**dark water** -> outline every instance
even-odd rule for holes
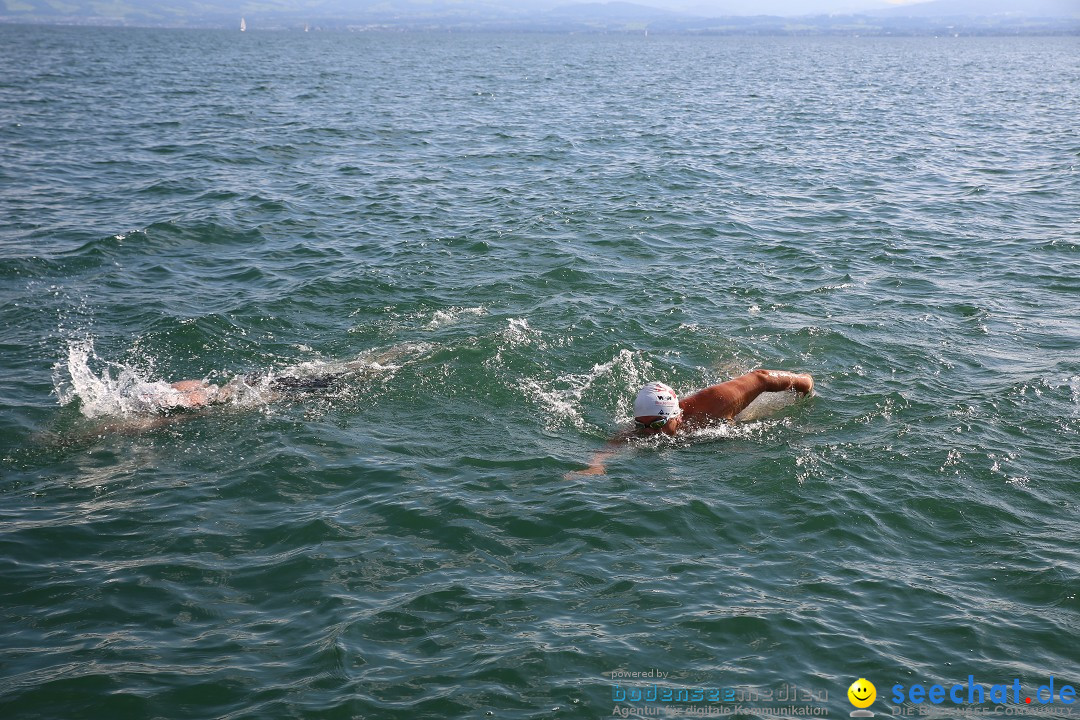
[[[847,685],[863,676],[878,686],[877,714],[888,715],[892,685],[967,683],[1080,684],[1078,481],[1080,477],[1080,39],[823,39],[281,34],[51,29],[0,26],[0,438],[0,712],[7,718],[512,718],[612,716],[612,671],[662,670],[661,689],[798,686],[832,717],[848,716]],[[746,423],[624,449],[599,477],[570,476],[627,420],[636,386],[655,377],[684,393],[762,365],[814,373],[820,394],[804,402],[770,401]],[[316,374],[346,369],[348,383],[320,395],[274,398],[250,386],[234,402],[157,427],[142,398],[175,379]],[[785,703],[742,702],[740,718]]]

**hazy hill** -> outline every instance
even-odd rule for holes
[[[548,32],[659,32],[709,34],[933,35],[938,34],[1080,34],[1080,0],[939,0],[853,15],[824,15],[801,17],[752,16],[706,17],[701,14],[660,9],[639,2],[567,2],[563,0],[293,0],[248,0],[240,3],[223,0],[0,0],[0,22],[102,25],[237,28],[242,15],[251,31],[301,28],[310,24],[314,29],[493,30]],[[791,9],[797,6],[793,0],[762,0],[761,8]]]

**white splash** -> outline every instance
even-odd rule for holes
[[[1080,376],[1072,376],[1064,380],[1064,385],[1069,388],[1071,395],[1072,402],[1077,405],[1080,405]]]
[[[457,323],[462,318],[466,316],[482,316],[488,311],[482,306],[476,307],[451,307],[444,310],[436,310],[424,329],[432,330]]]
[[[438,346],[432,343],[420,342],[406,342],[386,348],[376,348],[363,352],[354,359],[346,361],[320,360],[306,361],[271,372],[259,377],[259,385],[264,387],[268,393],[273,380],[284,377],[307,378],[316,378],[329,375],[347,375],[359,377],[370,375],[379,375],[385,380],[391,379],[404,365],[421,360],[431,355]]]
[[[180,403],[181,394],[164,381],[151,381],[131,366],[104,361],[96,355],[92,338],[69,341],[67,363],[61,361],[54,366],[54,390],[61,403],[66,405],[78,399],[80,412],[88,418],[141,415],[158,411],[164,402]],[[91,365],[103,366],[96,373]],[[67,378],[62,374],[66,368]]]
[[[607,396],[618,395],[617,412],[623,422],[629,421],[633,397],[639,387],[650,380],[651,365],[638,353],[623,349],[611,361],[594,365],[588,372],[577,374],[573,373],[560,376],[551,381],[543,382],[533,378],[525,378],[521,384],[528,395],[546,409],[549,420],[570,421],[575,427],[583,428],[587,425],[584,415],[584,404],[593,394]]]
[[[800,397],[791,391],[783,391],[781,392],[766,392],[761,394],[755,399],[735,417],[735,422],[748,422],[761,419],[775,414],[779,411],[796,403]]]
[[[506,329],[501,332],[500,336],[512,346],[516,346],[530,343],[540,338],[541,332],[530,327],[526,318],[510,318]]]

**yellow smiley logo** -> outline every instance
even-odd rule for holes
[[[876,689],[874,685],[863,677],[852,683],[848,690],[848,697],[853,706],[860,709],[869,707],[876,700]]]

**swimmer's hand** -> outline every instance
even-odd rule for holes
[[[605,463],[606,459],[617,452],[617,450],[610,449],[595,453],[589,463],[588,467],[584,469],[569,472],[564,475],[564,480],[570,480],[578,476],[593,476],[606,474]]]
[[[567,473],[563,476],[565,480],[571,480],[579,476],[587,476],[602,475],[606,474],[606,469],[602,463],[594,463],[585,469],[572,471]]]

